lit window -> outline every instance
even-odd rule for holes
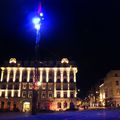
[[[18,97],[18,91],[15,91],[14,93],[14,97]]]
[[[33,85],[32,83],[29,83],[29,89],[32,89]]]
[[[45,92],[42,93],[42,98],[45,98],[46,96]]]
[[[22,97],[25,98],[26,96],[26,91],[23,91],[22,93]]]
[[[70,93],[70,98],[74,98],[74,94],[72,93]]]
[[[32,92],[31,90],[28,94],[28,98],[32,98]]]
[[[59,101],[57,104],[58,109],[59,108],[61,108],[61,103]]]
[[[64,104],[64,108],[67,108],[67,102],[65,100]]]
[[[64,94],[64,98],[67,98],[67,93],[65,92]]]
[[[49,93],[49,98],[52,98],[52,93]]]
[[[57,98],[60,98],[60,92],[57,93]]]
[[[28,84],[24,83],[23,84],[23,89],[26,89],[26,85]]]
[[[46,89],[46,85],[44,84],[42,84],[42,89],[45,90]]]

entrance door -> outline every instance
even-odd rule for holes
[[[30,110],[30,102],[24,102],[23,105],[23,112],[29,112]]]

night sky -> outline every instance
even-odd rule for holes
[[[105,74],[112,69],[120,69],[120,8],[120,4],[114,2],[110,0],[109,1],[101,0],[100,1],[96,0],[42,0],[42,4],[43,8],[42,9],[44,13],[44,17],[45,19],[41,29],[41,37],[39,51],[40,55],[39,56],[41,60],[60,60],[64,57],[66,57],[70,60],[74,60],[78,67],[77,85],[81,90],[81,96],[84,96],[87,91],[96,83],[105,77]],[[35,31],[33,27],[32,20],[38,8],[39,0],[0,0],[0,63],[2,64],[4,60],[9,60],[10,57],[15,57],[19,60],[29,60],[33,59],[34,54],[35,36]]]

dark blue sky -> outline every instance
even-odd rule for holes
[[[59,60],[64,57],[68,57],[68,59],[76,61],[79,68],[78,81],[78,85],[81,89],[83,93],[88,90],[91,86],[99,80],[104,77],[105,73],[112,69],[119,69],[120,67],[120,9],[119,4],[112,1],[108,1],[100,0],[102,1],[90,0],[42,0],[44,15],[45,13],[45,19],[44,23],[42,27],[40,46],[40,58],[43,60]],[[0,61],[8,60],[11,57],[17,57],[17,59],[28,60],[32,59],[34,55],[34,49],[35,31],[31,22],[34,15],[38,7],[39,0],[1,0],[0,3]]]

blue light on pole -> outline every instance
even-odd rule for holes
[[[41,26],[41,20],[44,20],[42,11],[39,15],[40,16],[38,16],[34,18],[33,19],[32,21],[34,25],[34,27],[38,32],[40,30]]]

